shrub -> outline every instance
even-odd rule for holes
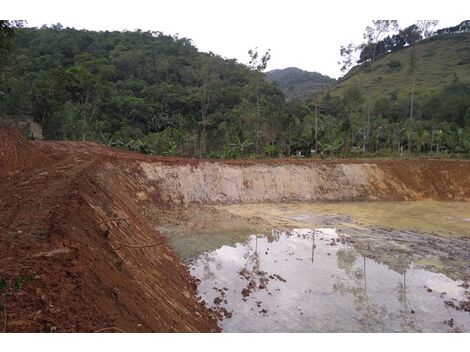
[[[401,67],[401,62],[398,60],[392,60],[388,63],[388,67],[392,69],[396,69]]]

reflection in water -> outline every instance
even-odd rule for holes
[[[198,289],[202,298],[214,309],[222,308],[232,313],[230,317],[222,320],[220,324],[224,331],[245,332],[336,332],[371,332],[470,331],[470,315],[466,312],[457,310],[444,304],[445,300],[463,301],[467,292],[459,286],[462,282],[452,280],[443,275],[416,268],[412,263],[404,263],[394,271],[382,264],[362,256],[349,244],[337,235],[334,229],[324,228],[320,229],[298,229],[288,232],[274,230],[266,234],[249,236],[246,240],[231,246],[222,246],[216,250],[199,255],[190,265],[191,273],[201,280]]]

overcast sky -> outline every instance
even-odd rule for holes
[[[290,0],[286,1],[229,0],[173,0],[169,1],[129,0],[102,1],[94,0],[59,1],[53,0],[30,1],[27,6],[18,0],[12,5],[6,5],[7,9],[2,11],[4,18],[20,18],[28,20],[30,27],[60,22],[65,26],[95,30],[133,30],[139,28],[143,30],[155,30],[190,38],[200,50],[213,52],[228,58],[235,58],[245,64],[248,60],[248,49],[257,47],[262,51],[271,49],[272,57],[267,70],[293,66],[310,71],[315,71],[335,77],[341,76],[338,63],[340,46],[352,41],[360,43],[364,29],[373,19],[384,18],[397,18],[401,26],[412,24],[417,18],[436,19],[440,20],[439,28],[454,25],[464,20],[463,16],[470,14],[470,1],[433,1],[393,0],[381,6],[379,0],[349,1],[335,0],[313,1]]]

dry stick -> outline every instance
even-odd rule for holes
[[[122,220],[127,220],[133,218],[131,217],[118,217],[116,218],[112,218],[106,219],[86,229],[87,231],[102,224],[106,222]]]
[[[108,328],[104,328],[94,331],[94,333],[97,333],[109,330],[115,330],[122,333],[124,333],[126,332],[116,327],[106,327]]]
[[[4,327],[3,332],[6,333],[7,323],[7,316],[6,305],[5,303],[3,307],[4,317]]]
[[[160,243],[152,243],[154,244],[138,245],[122,245],[118,247],[112,247],[113,250],[119,250],[123,248],[144,248],[156,246],[162,244]]]

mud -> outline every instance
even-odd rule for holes
[[[197,283],[159,231],[176,234],[180,225],[198,231],[214,225],[222,232],[232,231],[235,225],[242,234],[254,227],[262,226],[266,218],[256,212],[247,218],[230,210],[214,207],[204,208],[204,204],[221,205],[229,203],[337,200],[418,200],[423,199],[468,201],[470,197],[470,162],[438,160],[354,160],[314,161],[288,160],[247,161],[200,161],[191,159],[151,157],[119,150],[88,142],[29,142],[13,129],[0,129],[0,280],[5,283],[1,296],[5,331],[125,331],[218,331],[217,319],[231,313],[209,310],[197,297]],[[222,243],[209,234],[215,250]]]
[[[196,257],[202,253],[213,251],[225,245],[233,245],[245,241],[248,234],[269,232],[273,229],[288,230],[299,228],[333,227],[343,236],[347,237],[361,254],[396,268],[403,264],[412,262],[421,267],[444,274],[456,279],[470,280],[470,224],[464,220],[466,215],[470,213],[470,202],[414,201],[412,202],[372,202],[296,204],[281,203],[277,204],[206,205],[202,206],[194,205],[180,211],[178,215],[161,217],[155,222],[155,226],[167,237],[170,244],[178,254],[187,260]]]

